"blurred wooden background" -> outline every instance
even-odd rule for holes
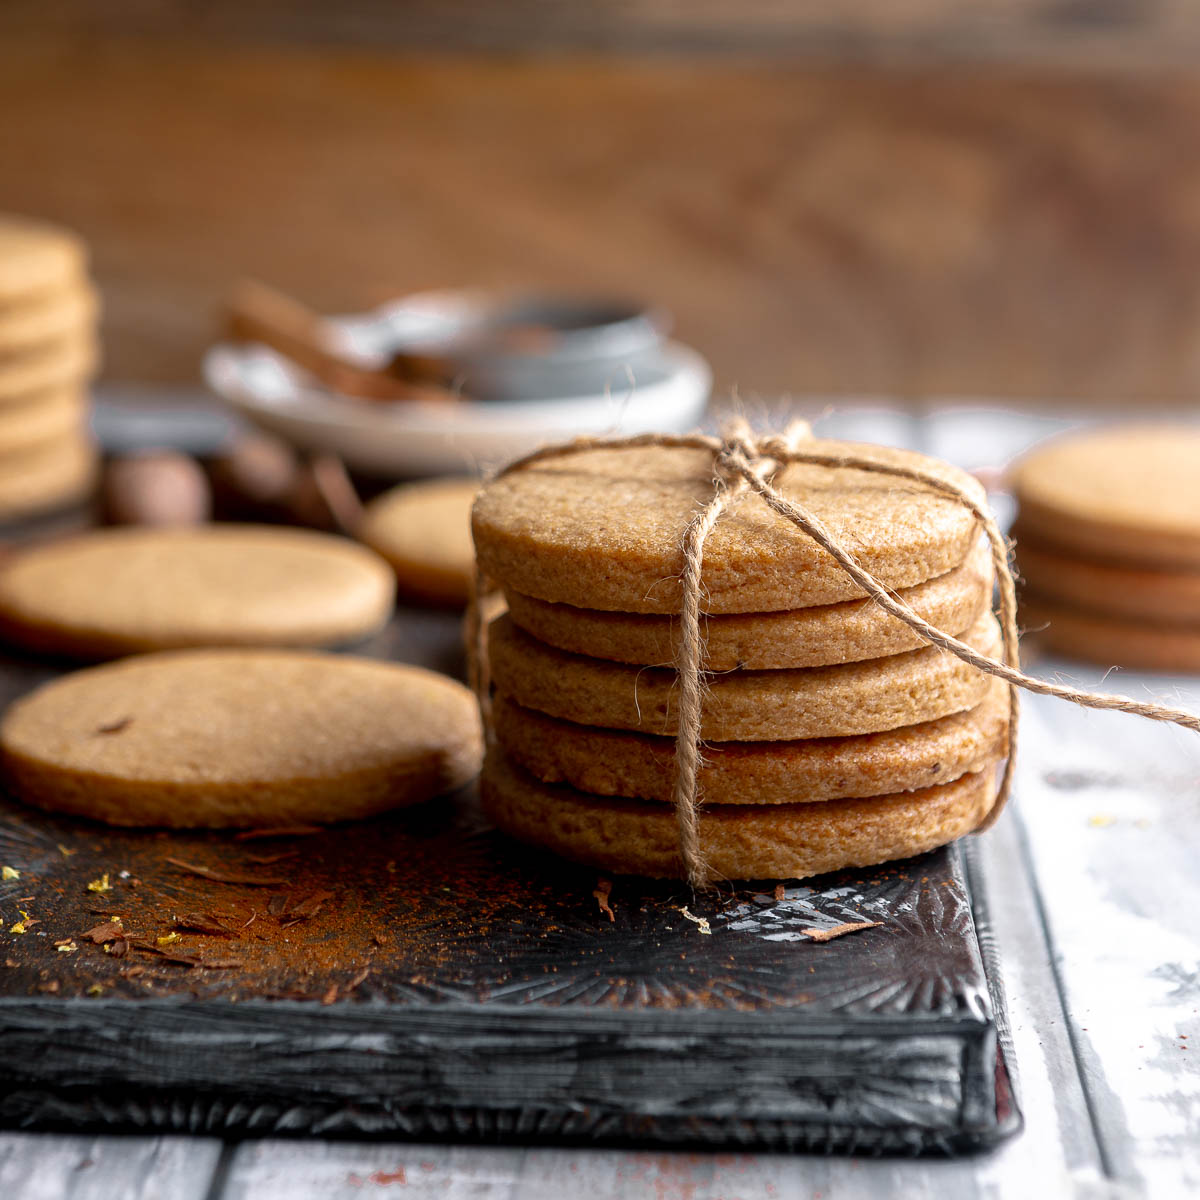
[[[0,8],[0,209],[49,216],[89,236],[107,303],[108,377],[123,380],[192,381],[222,294],[237,275],[256,274],[329,309],[357,307],[412,288],[473,283],[556,285],[646,296],[676,312],[678,333],[711,356],[720,382],[753,393],[983,394],[1190,403],[1200,381],[1200,10],[1183,0],[990,0],[965,7],[946,0],[862,0],[837,6],[776,0],[594,0],[590,3],[362,0],[336,5],[145,0],[127,5],[11,0]]]

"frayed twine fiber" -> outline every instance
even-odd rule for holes
[[[1031,677],[1020,670],[1016,594],[1008,543],[989,511],[956,485],[924,471],[884,463],[854,454],[832,453],[815,448],[808,425],[799,421],[781,435],[756,436],[743,419],[728,425],[721,436],[649,434],[623,438],[583,438],[542,448],[502,468],[496,479],[545,460],[593,450],[658,447],[708,450],[714,458],[713,496],[684,528],[681,627],[676,663],[680,701],[673,796],[681,854],[690,884],[701,889],[711,882],[700,844],[697,777],[702,758],[701,718],[704,693],[702,612],[702,569],[705,540],[727,507],[739,496],[753,491],[773,510],[819,544],[875,603],[911,628],[928,643],[1009,684],[1009,751],[993,806],[978,827],[979,832],[993,825],[1010,795],[1016,753],[1020,689],[1069,701],[1084,707],[1123,712],[1200,732],[1200,718],[1186,711],[1117,695],[1096,693]],[[998,582],[1003,661],[993,659],[926,621],[862,567],[822,523],[776,489],[772,479],[791,462],[877,473],[919,484],[954,499],[972,512],[988,539]],[[475,592],[468,610],[471,675],[490,735],[490,698],[482,607],[487,581],[477,572]]]

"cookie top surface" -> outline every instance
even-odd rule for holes
[[[1037,448],[1016,463],[1010,471],[1010,483],[1019,504],[1021,525],[1053,544],[1112,560],[1168,566],[1200,565],[1200,426],[1160,426],[1110,427],[1059,437]]]
[[[86,251],[82,240],[69,231],[46,223],[17,216],[0,215],[0,304],[16,298],[63,286],[79,278],[85,269]]]
[[[470,519],[472,502],[480,487],[475,479],[442,479],[398,486],[368,503],[356,535],[390,562],[395,569],[402,590],[421,597],[449,603],[465,603],[469,595],[475,569]]]
[[[536,598],[587,608],[638,613],[678,613],[681,603],[682,540],[687,524],[713,496],[713,456],[704,450],[651,447],[584,451],[542,461],[500,477],[482,491],[473,509],[473,530],[479,562],[485,573],[504,585]],[[960,503],[919,484],[873,472],[792,463],[775,475],[776,488],[823,522],[864,567],[889,587],[910,587],[953,569],[966,557],[977,531],[974,516]],[[737,499],[717,522],[704,547],[704,609],[711,613],[771,611],[837,602],[865,595],[823,549],[752,494]],[[961,488],[982,504],[984,491],[969,475],[943,462],[910,451],[816,439],[810,445],[815,452],[866,457],[880,463],[926,471]]]
[[[191,528],[122,528],[99,530],[39,546],[14,556],[0,571],[0,624],[11,637],[34,648],[87,657],[103,657],[137,651],[209,645],[323,645],[349,641],[370,634],[388,618],[394,585],[389,567],[368,549],[331,535],[272,527],[214,525]]]
[[[149,654],[61,676],[11,705],[0,724],[0,744],[6,756],[40,763],[62,774],[197,787],[341,778],[413,761],[431,750],[478,742],[478,718],[472,693],[455,681],[424,669],[340,655],[288,650],[204,650]]]

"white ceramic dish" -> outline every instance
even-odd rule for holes
[[[618,378],[604,394],[534,401],[381,404],[337,395],[322,389],[280,355],[263,346],[221,343],[208,350],[202,367],[207,386],[249,420],[305,449],[331,451],[354,469],[374,475],[394,477],[470,472],[497,465],[546,443],[583,434],[608,435],[687,431],[703,419],[711,388],[711,369],[702,355],[680,343],[664,343],[653,381],[638,387],[636,379]]]

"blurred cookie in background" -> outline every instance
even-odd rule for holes
[[[1100,663],[1158,671],[1200,670],[1200,427],[1179,425],[1109,427],[1061,436],[1033,450],[1013,466],[1009,478],[1018,509],[1013,531],[1022,580],[1022,617],[1027,630],[1050,650]]]
[[[368,504],[357,529],[358,537],[391,564],[397,576],[398,589],[403,596],[423,603],[464,607],[471,593],[475,572],[470,516],[471,507],[480,486],[478,480],[451,478],[401,485],[386,492]]]
[[[0,215],[0,520],[16,519],[78,502],[90,494],[97,477],[97,453],[90,433],[88,387],[99,360],[97,333],[100,306],[97,294],[87,275],[87,249],[81,239],[70,231],[26,218]]]
[[[0,634],[26,650],[80,659],[102,659],[155,650],[237,646],[330,647],[358,642],[380,630],[393,612],[394,580],[387,564],[367,548],[340,537],[308,530],[228,524],[169,528],[128,527],[96,530],[14,552],[0,567]]]

